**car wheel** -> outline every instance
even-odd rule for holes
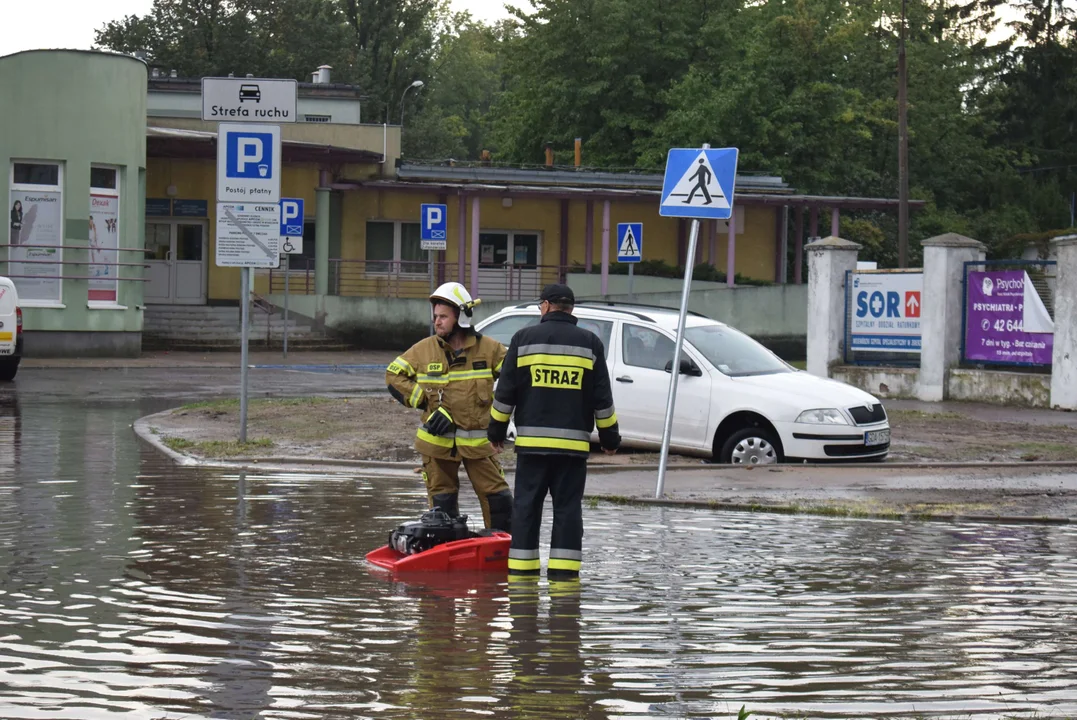
[[[9,358],[5,360],[0,360],[0,382],[10,382],[14,380],[19,366],[19,358]]]
[[[749,427],[738,431],[732,434],[723,445],[720,455],[720,462],[727,464],[742,465],[766,465],[779,463],[782,459],[778,444],[772,433],[763,427]]]

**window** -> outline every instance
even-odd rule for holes
[[[59,186],[60,168],[58,164],[30,163],[22,163],[14,162],[13,183],[22,185]]]
[[[705,325],[689,328],[685,332],[685,339],[723,374],[734,377],[792,372],[791,368],[768,349],[750,337],[732,328],[719,325]]]
[[[385,221],[368,221],[367,226],[365,255],[367,272],[382,273],[398,273],[425,274],[429,272],[428,252],[421,248],[420,233],[420,225],[416,223]]]
[[[613,323],[610,321],[597,320],[578,317],[578,327],[592,332],[600,338],[604,347],[604,352],[607,359],[610,357],[609,348],[609,344],[612,332]]]
[[[632,324],[624,323],[622,351],[625,365],[665,371],[666,364],[672,361],[674,347],[674,341],[661,333],[652,329]]]
[[[22,303],[26,305],[60,305],[62,300],[63,221],[62,166],[57,163],[22,161],[12,163],[9,184],[9,207],[8,241],[11,246],[9,250],[7,272],[15,283]]]
[[[502,344],[508,346],[516,332],[525,327],[537,324],[540,320],[540,315],[510,315],[494,322],[487,326],[481,331],[483,335],[493,338]]]
[[[89,229],[88,242],[90,263],[89,267],[88,300],[91,306],[96,304],[115,305],[118,301],[118,249],[120,245],[120,210],[119,169],[93,166],[90,173],[91,185],[89,203]]]

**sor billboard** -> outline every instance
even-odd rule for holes
[[[848,278],[849,295],[852,305],[849,315],[849,349],[858,352],[911,353],[919,354],[921,350],[921,321],[923,274],[900,272],[852,272]]]
[[[967,310],[965,332],[965,360],[990,363],[1020,365],[1050,365],[1052,361],[1054,323],[1027,273],[1022,270],[1000,270],[996,271],[972,271],[967,274]]]

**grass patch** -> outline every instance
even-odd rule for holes
[[[162,438],[164,445],[177,452],[186,452],[208,458],[222,458],[242,456],[247,454],[254,450],[265,449],[273,447],[273,441],[268,438],[259,438],[245,442],[216,440],[212,441],[191,441],[183,438],[171,437]]]
[[[1021,459],[1026,461],[1039,460],[1077,460],[1077,446],[1068,443],[1056,442],[1018,442],[1010,446],[1021,453]]]
[[[794,361],[788,361],[790,365],[800,370],[806,370],[806,360],[798,360]]]
[[[249,407],[291,407],[317,405],[340,400],[346,403],[346,399],[338,399],[315,396],[313,397],[281,398],[264,398],[249,400]],[[203,401],[183,405],[176,410],[180,411],[203,410],[201,409],[222,411],[238,409],[240,403],[238,398],[228,398],[224,399]]]

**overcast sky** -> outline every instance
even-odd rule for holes
[[[151,0],[6,0],[0,15],[0,56],[28,49],[53,48],[88,49],[92,46],[95,31],[108,22],[130,14],[145,15],[153,5]],[[455,10],[469,10],[475,18],[489,21],[506,17],[503,0],[451,0]],[[516,3],[527,8],[527,2]]]

